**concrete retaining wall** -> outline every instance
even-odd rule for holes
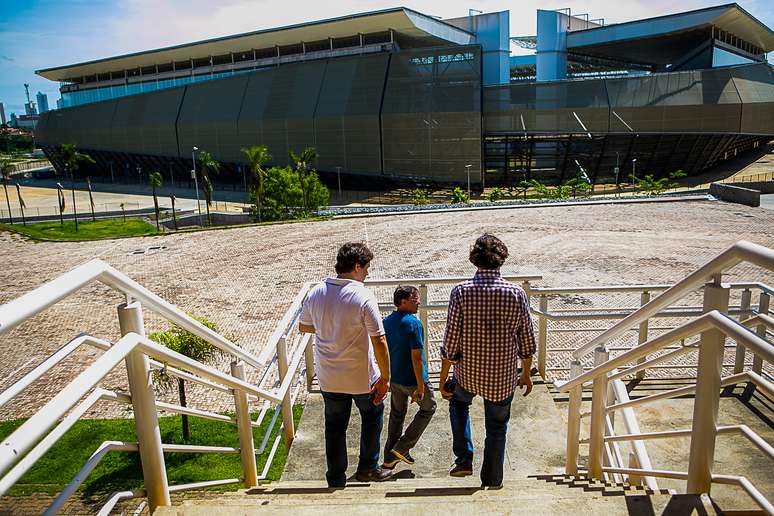
[[[760,191],[749,188],[737,186],[729,184],[717,183],[710,184],[710,194],[719,199],[729,202],[741,204],[753,207],[760,207]]]
[[[769,194],[774,193],[774,181],[758,181],[756,182],[752,182],[724,183],[730,185],[759,191],[762,194]]]

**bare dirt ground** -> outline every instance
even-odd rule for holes
[[[102,259],[189,313],[207,317],[246,349],[258,353],[304,281],[318,280],[330,273],[338,245],[349,240],[367,240],[375,254],[370,277],[385,278],[470,275],[474,270],[466,259],[471,242],[484,231],[494,232],[508,244],[511,254],[503,272],[544,275],[540,286],[577,286],[676,282],[735,241],[744,239],[772,247],[774,243],[774,211],[710,201],[693,202],[539,208],[392,216],[300,223],[86,243],[35,243],[9,233],[0,233],[0,303],[4,303],[93,258]],[[95,285],[0,337],[0,389],[4,389],[81,331],[111,340],[119,337],[115,306],[123,299],[100,285]],[[81,350],[41,380],[36,387],[0,411],[1,419],[27,416],[71,380],[98,352]],[[729,281],[761,280],[774,285],[774,277],[752,266],[738,266],[727,277]],[[204,393],[193,397],[198,407],[225,410],[234,402]],[[102,383],[105,388],[125,389],[125,373],[117,370]],[[106,403],[91,416],[115,416],[127,413],[127,408]],[[148,331],[165,328],[162,321],[146,312]],[[431,299],[443,299],[449,289],[431,291]],[[164,246],[161,250],[146,250],[151,246]]]

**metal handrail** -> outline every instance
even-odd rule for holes
[[[720,273],[744,261],[769,269],[774,271],[774,250],[746,241],[739,241],[731,246],[701,267],[628,316],[624,318],[609,329],[580,347],[573,354],[574,359],[579,359],[595,348],[600,346],[619,336],[629,328],[647,320],[671,304],[680,299]]]
[[[470,276],[457,276],[453,277],[414,278],[402,278],[366,279],[364,283],[370,286],[414,285],[430,285],[449,284],[456,283],[470,279]],[[538,281],[542,279],[542,275],[516,275],[502,274],[501,277],[507,281],[518,282],[525,282]]]
[[[599,376],[615,370],[621,366],[637,360],[674,342],[694,336],[713,328],[720,330],[725,334],[743,345],[769,362],[774,362],[774,348],[766,341],[756,335],[740,324],[717,311],[713,310],[677,328],[652,339],[632,349],[613,358],[589,371],[582,374],[565,382],[557,382],[556,387],[561,391],[566,391],[581,386]]]
[[[9,331],[31,317],[38,314],[54,304],[93,282],[98,281],[130,297],[141,301],[145,307],[225,352],[240,359],[256,368],[260,368],[265,365],[256,357],[188,315],[184,312],[101,260],[94,259],[69,271],[12,301],[0,306],[0,335]]]

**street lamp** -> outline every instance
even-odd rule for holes
[[[340,177],[341,171],[342,166],[336,166],[337,172],[338,188],[339,202],[341,202],[342,195],[341,180],[341,175]]]
[[[193,167],[191,171],[191,176],[195,181],[196,197],[197,201],[198,215],[199,225],[202,226],[202,214],[199,199],[198,183],[198,179],[196,173],[196,168],[195,153],[199,150],[197,146],[192,146],[192,159]]]
[[[637,158],[633,158],[632,161],[632,184],[634,185],[636,181],[636,166]]]
[[[470,177],[470,170],[472,166],[471,164],[466,164],[468,165],[465,165],[467,176],[467,191],[468,199],[469,201],[471,196]]]

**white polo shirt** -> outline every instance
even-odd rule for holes
[[[315,345],[315,367],[321,390],[327,392],[358,394],[369,393],[372,384],[381,376],[374,356],[369,337],[385,335],[376,297],[360,281],[337,278],[329,278],[312,289],[304,302],[299,320],[303,324],[314,326],[316,332]]]

